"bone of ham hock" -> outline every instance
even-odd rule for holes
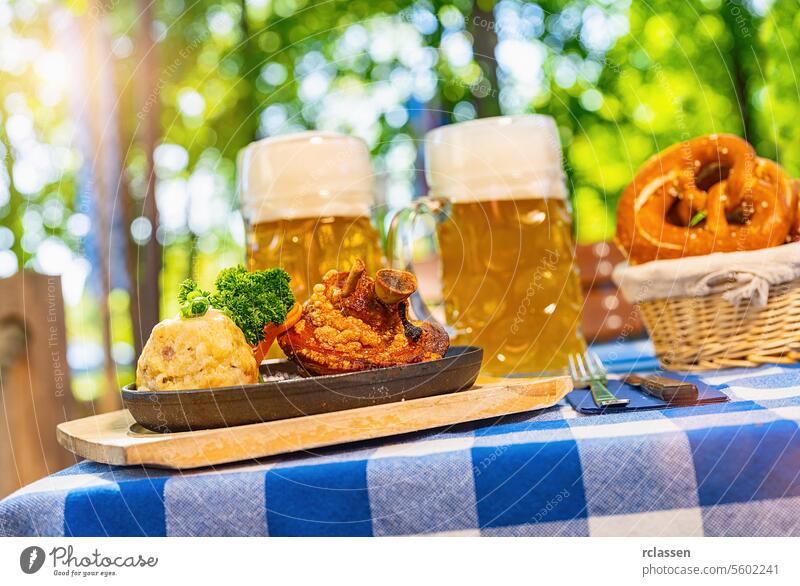
[[[276,340],[285,353],[311,374],[334,374],[408,364],[442,358],[449,346],[449,337],[440,325],[421,321],[413,321],[408,318],[408,297],[417,289],[416,279],[412,273],[389,269],[381,269],[374,279],[365,274],[365,266],[361,260],[357,260],[350,272],[328,271],[320,284],[314,286],[311,298],[305,302],[301,319]]]

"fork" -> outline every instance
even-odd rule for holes
[[[569,356],[569,368],[571,377],[578,388],[589,387],[594,401],[598,407],[623,407],[629,403],[629,399],[618,399],[606,386],[607,380],[607,370],[597,355],[588,351],[583,354],[574,354]]]

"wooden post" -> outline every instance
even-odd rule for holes
[[[0,401],[0,498],[18,488],[74,463],[76,458],[58,445],[55,426],[80,415],[71,392],[69,370],[67,362],[65,321],[60,277],[23,272],[6,279],[0,279]]]

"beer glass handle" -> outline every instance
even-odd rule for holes
[[[415,201],[409,206],[396,213],[392,219],[387,236],[387,258],[391,267],[414,272],[411,259],[411,232],[416,221],[420,216],[431,215],[438,224],[446,214],[446,209],[449,204],[449,200],[442,198],[424,197]],[[418,289],[411,296],[410,303],[415,315],[422,320],[440,323],[451,337],[454,333],[453,329],[433,316],[430,309],[421,296]],[[404,232],[407,236],[405,243],[401,242]],[[405,260],[403,256],[409,257]]]

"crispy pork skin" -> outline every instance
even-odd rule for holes
[[[285,353],[312,374],[334,374],[401,365],[442,358],[449,346],[449,337],[441,326],[429,322],[413,321],[408,318],[408,298],[416,289],[416,280],[412,273],[387,269],[380,270],[374,279],[365,274],[363,262],[357,261],[350,272],[329,271],[323,278],[322,283],[315,285],[310,299],[304,304],[302,317],[298,323],[278,337],[278,343]]]

